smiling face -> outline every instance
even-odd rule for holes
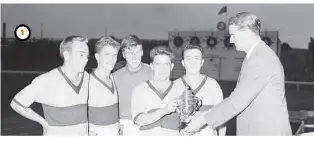
[[[151,65],[150,63],[151,68],[153,71],[154,75],[154,79],[165,81],[163,80],[169,80],[171,72],[174,66],[174,64],[172,63],[174,56],[173,52],[172,51],[169,47],[165,46],[158,46],[151,49],[150,53]]]
[[[100,52],[96,53],[95,52],[95,57],[98,63],[98,68],[105,69],[103,70],[111,71],[114,67],[117,60],[118,51],[120,51],[116,48],[108,45],[104,47],[103,47]]]
[[[151,67],[154,73],[154,78],[158,79],[159,80],[169,80],[170,76],[172,70],[174,65],[171,61],[171,58],[167,55],[166,55],[160,54],[162,55],[157,55],[154,57],[154,61],[151,63]]]
[[[199,49],[193,48],[195,49],[191,49],[185,50],[183,55],[184,55],[182,62],[181,62],[184,67],[185,67],[186,71],[187,72],[192,74],[199,73],[200,73],[200,70],[204,62],[204,59],[202,59],[202,53]]]

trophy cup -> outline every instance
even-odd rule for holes
[[[185,90],[181,96],[178,101],[179,105],[178,108],[180,115],[180,124],[179,128],[180,130],[185,128],[190,121],[189,122],[189,117],[194,115],[195,112],[198,111],[202,104],[202,103],[201,99],[200,99],[194,95],[190,87],[188,86],[186,86]]]

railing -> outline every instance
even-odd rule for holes
[[[300,91],[300,85],[304,85],[313,86],[314,88],[314,82],[309,82],[295,81],[285,81],[285,84],[291,84],[289,85],[293,84],[291,85],[296,85],[297,91]]]
[[[19,75],[27,74],[38,74],[38,75],[48,72],[46,71],[31,71],[25,70],[27,71],[23,70],[1,70],[1,74],[21,74]],[[87,68],[84,70],[89,71],[93,70],[93,68]]]
[[[47,71],[26,71],[12,70],[1,70],[1,73],[16,74],[42,74],[46,72]]]
[[[291,123],[300,123],[300,125],[298,129],[295,133],[296,136],[297,134],[297,136],[304,133],[305,129],[306,128],[310,128],[310,129],[314,128],[314,123],[310,122],[311,123],[307,123],[306,121],[310,121],[309,120],[314,118],[314,111],[308,111],[302,110],[300,111],[289,111],[289,118]]]

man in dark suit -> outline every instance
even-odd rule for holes
[[[284,70],[279,59],[272,49],[262,41],[260,35],[259,36],[261,26],[260,21],[255,15],[246,12],[242,12],[231,18],[229,24],[230,42],[235,44],[237,50],[246,52],[246,56],[243,63],[236,87],[229,97],[219,104],[214,107],[204,116],[196,116],[192,118],[190,123],[182,132],[186,134],[193,134],[199,131],[203,126],[207,124],[209,128],[215,129],[237,115],[237,135],[255,135],[259,136],[268,135],[292,135],[291,126],[290,126],[285,94]]]

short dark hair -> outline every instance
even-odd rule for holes
[[[166,55],[170,57],[171,62],[173,62],[173,60],[175,56],[171,49],[169,47],[165,46],[158,46],[154,47],[152,50],[151,48],[150,55],[151,62],[155,61],[154,60],[155,56],[160,55]]]
[[[75,35],[71,35],[73,36],[69,36],[64,39],[60,44],[59,51],[61,58],[64,60],[63,52],[66,51],[71,51],[73,42],[77,41],[86,43],[86,44],[88,43],[88,39],[86,37]]]
[[[122,40],[121,44],[121,48],[123,52],[125,49],[129,49],[133,47],[138,45],[142,45],[142,42],[141,41],[136,35],[132,34],[127,36]]]
[[[251,13],[247,12],[241,12],[230,18],[228,25],[230,26],[231,25],[237,26],[239,30],[248,29],[249,29],[258,35],[260,34],[261,24],[261,22],[259,18],[255,15]]]
[[[185,51],[194,49],[198,49],[201,53],[202,55],[202,59],[204,55],[204,51],[203,48],[199,45],[195,45],[189,44],[185,46],[182,52],[182,57],[184,60],[184,55]]]
[[[108,37],[103,37],[103,36],[96,42],[95,47],[95,52],[98,53],[106,46],[110,46],[118,50],[120,49],[120,43],[113,39],[114,38]]]

